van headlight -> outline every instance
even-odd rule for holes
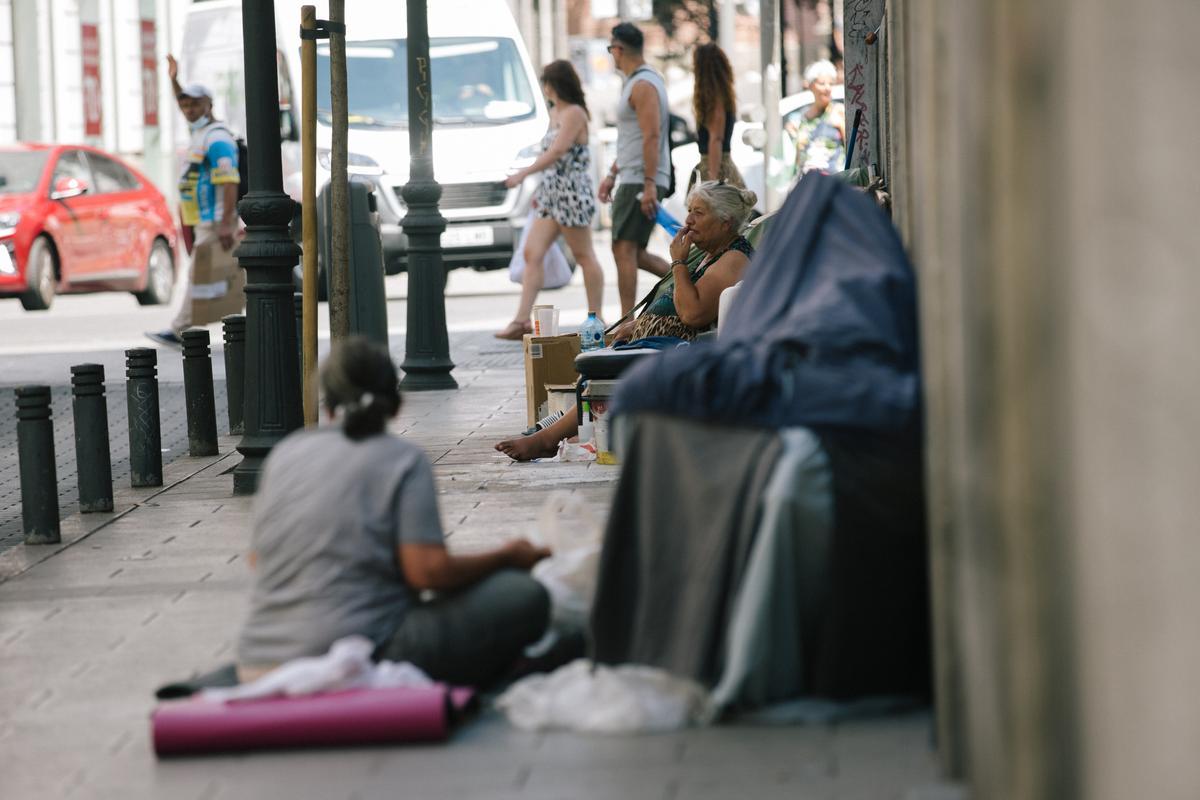
[[[349,151],[347,157],[347,172],[351,174],[370,175],[382,175],[383,171],[380,165],[370,157]],[[331,150],[324,148],[317,148],[317,159],[320,166],[327,171],[332,171]]]

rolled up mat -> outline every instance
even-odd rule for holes
[[[295,697],[282,697],[224,703],[193,699],[160,703],[150,718],[156,755],[166,756],[276,748],[290,748],[444,740],[453,721],[473,703],[473,690],[439,686],[365,689]]]

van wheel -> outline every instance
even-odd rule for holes
[[[32,311],[47,310],[51,305],[56,294],[58,262],[52,246],[46,236],[39,236],[31,245],[25,271],[28,290],[20,295],[20,301],[24,309]]]
[[[161,239],[156,239],[151,248],[147,263],[147,280],[145,290],[133,293],[140,305],[157,305],[169,303],[175,280],[174,262],[166,242]]]

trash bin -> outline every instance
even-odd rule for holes
[[[388,342],[386,300],[383,254],[377,203],[373,183],[352,178],[349,182],[349,204],[348,312],[350,333],[362,335],[387,347]],[[332,252],[332,188],[327,184],[318,197],[318,209],[319,250],[322,269],[320,277],[325,284],[327,294]]]

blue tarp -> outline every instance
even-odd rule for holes
[[[789,197],[750,266],[735,305],[729,312],[717,342],[667,352],[633,366],[619,382],[612,412],[658,411],[705,420],[774,428],[801,426],[886,432],[913,432],[920,424],[919,352],[914,274],[895,229],[885,214],[863,193],[831,177],[814,172],[805,176]]]

